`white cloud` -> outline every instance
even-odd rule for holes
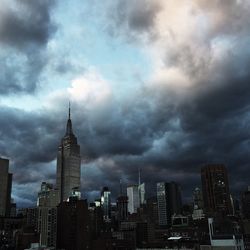
[[[50,94],[45,97],[44,106],[47,109],[57,111],[61,110],[61,105],[65,105],[66,108],[69,101],[78,105],[90,111],[96,110],[104,106],[112,97],[112,91],[111,84],[107,80],[103,78],[103,76],[94,69],[90,69],[86,71],[81,75],[77,76],[71,80],[68,88],[59,89],[51,92]]]
[[[70,95],[70,99],[74,100],[78,102],[83,102],[87,105],[93,106],[100,105],[107,100],[111,96],[112,92],[112,91],[108,82],[95,70],[91,69],[86,73],[72,80],[71,86],[67,90]]]

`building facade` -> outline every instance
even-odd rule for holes
[[[249,185],[247,189],[242,195],[242,214],[244,218],[249,219],[250,219],[250,187]]]
[[[127,220],[128,216],[128,197],[123,195],[122,195],[117,198],[117,218],[119,222]]]
[[[104,221],[109,222],[111,219],[111,193],[108,188],[109,187],[105,187],[102,189],[101,196],[101,205],[103,212],[103,217]]]
[[[56,185],[59,192],[60,197],[60,201],[66,201],[69,197],[71,195],[72,191],[77,189],[80,190],[81,165],[80,147],[77,142],[77,139],[73,132],[71,119],[70,114],[70,107],[69,109],[69,115],[67,123],[65,136],[62,139],[58,149],[57,160],[57,176]]]
[[[12,175],[13,174],[9,173],[9,160],[7,159],[0,158],[0,216],[10,216],[11,206],[11,198],[12,180]]]
[[[136,213],[138,208],[140,207],[139,191],[138,186],[139,185],[132,185],[128,187],[127,188],[128,205],[128,212],[131,214]]]
[[[158,183],[157,184],[157,195],[158,213],[159,225],[162,226],[170,226],[171,224],[171,219],[174,214],[180,214],[181,212],[182,205],[181,198],[181,192],[180,187],[177,183],[173,182],[168,183],[162,182]]]
[[[38,207],[38,231],[40,234],[40,245],[48,247],[56,247],[56,243],[57,223],[57,206],[59,203],[59,191],[55,189],[53,189],[53,185],[45,182],[44,181],[41,185],[41,189],[39,193],[38,194],[38,199],[37,203]]]
[[[144,183],[139,183],[138,187],[139,197],[139,201],[140,205],[142,205],[146,203],[146,184]]]
[[[90,249],[90,239],[89,220],[88,205],[86,200],[78,200],[77,197],[70,197],[68,202],[63,202],[59,204],[58,208],[57,231],[57,249],[74,250],[79,250]]]
[[[205,218],[205,215],[203,211],[203,198],[202,193],[200,189],[201,188],[196,187],[193,193],[193,211],[192,216],[193,220],[199,220]]]
[[[232,214],[232,207],[230,197],[228,178],[227,170],[225,166],[221,164],[211,164],[205,166],[201,168],[201,175],[202,189],[204,204],[204,208],[206,213],[222,213],[226,215],[228,214]]]

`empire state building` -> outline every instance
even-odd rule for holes
[[[69,115],[66,128],[66,132],[64,136],[61,141],[61,143],[58,148],[57,161],[57,174],[56,185],[60,195],[60,202],[67,200],[73,191],[80,190],[81,163],[80,147],[77,142],[77,139],[73,132],[71,119],[70,114],[70,106],[69,109]]]

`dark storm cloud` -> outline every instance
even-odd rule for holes
[[[6,157],[10,159],[10,170],[13,174],[13,196],[16,200],[22,206],[34,203],[40,185],[42,181],[48,181],[54,183],[55,177],[55,162],[53,162],[56,156],[58,146],[61,136],[64,132],[64,127],[65,123],[59,118],[54,120],[54,116],[51,112],[49,116],[45,111],[35,112],[24,112],[23,110],[8,108],[2,106],[0,110],[1,123],[0,130],[0,147],[1,157]]]
[[[82,173],[83,193],[93,198],[103,186],[107,185],[116,196],[119,191],[119,179],[123,180],[124,185],[137,182],[138,168],[142,173],[142,180],[154,187],[156,181],[176,181],[182,184],[185,197],[191,197],[192,188],[200,185],[200,166],[205,163],[225,163],[228,167],[232,192],[237,193],[249,184],[248,174],[250,158],[249,154],[250,138],[250,80],[249,65],[250,59],[249,42],[249,27],[247,19],[249,12],[245,5],[247,1],[242,1],[242,6],[234,1],[228,1],[226,6],[219,6],[222,1],[218,1],[214,4],[203,1],[195,1],[203,11],[218,12],[222,15],[219,23],[214,24],[201,52],[196,40],[192,41],[188,40],[169,51],[167,45],[163,48],[162,59],[167,70],[169,66],[177,68],[186,74],[192,83],[188,88],[177,83],[168,86],[168,79],[148,83],[129,97],[119,100],[111,97],[99,107],[87,109],[85,103],[73,103],[73,127],[81,146],[83,164]],[[64,104],[57,102],[58,112],[46,111],[28,113],[18,110],[2,108],[0,112],[1,122],[0,139],[0,153],[13,159],[14,180],[16,184],[22,185],[22,191],[16,195],[21,202],[27,204],[27,200],[21,200],[22,196],[30,200],[35,200],[35,193],[27,198],[24,193],[32,186],[39,187],[37,183],[46,180],[54,181],[55,175],[55,159],[58,144],[64,133],[66,118]],[[151,6],[152,0],[143,5],[143,1],[119,1],[113,8],[119,8],[110,23],[117,35],[136,37],[137,43],[144,36],[152,37],[156,40],[147,40],[147,47],[151,42],[152,48],[160,35],[155,33],[156,17],[160,5]],[[212,47],[217,41],[225,51],[219,57],[213,58]],[[224,40],[230,32],[230,47]],[[236,8],[236,17],[231,11]],[[235,23],[241,29],[233,28]],[[229,13],[232,19],[229,23]],[[241,19],[236,20],[237,14]]]
[[[59,142],[60,135],[63,134],[64,124],[61,119],[55,119],[52,113],[49,115],[45,112],[25,112],[21,110],[9,108],[1,107],[0,113],[2,118],[0,131],[1,139],[0,143],[1,147],[0,150],[3,155],[7,155],[12,158],[16,166],[25,166],[40,163],[44,163],[52,161],[55,158],[57,146]]]
[[[127,142],[123,135],[110,127],[106,131],[101,134],[97,132],[94,137],[90,136],[92,140],[91,147],[98,154],[94,157],[104,157],[104,159],[93,163],[99,171],[96,171],[93,167],[93,173],[86,173],[88,177],[86,182],[83,177],[85,190],[99,190],[101,185],[108,185],[117,193],[120,178],[124,178],[125,184],[130,184],[137,181],[137,174],[138,168],[142,168],[143,180],[152,184],[158,181],[165,180],[169,181],[174,180],[180,182],[183,186],[185,190],[185,195],[190,196],[192,188],[196,185],[200,185],[199,178],[200,165],[210,162],[214,163],[222,162],[228,165],[230,169],[230,173],[235,179],[231,182],[233,186],[237,186],[238,181],[244,180],[247,184],[247,178],[238,172],[239,166],[242,166],[241,171],[246,171],[250,159],[248,153],[245,143],[249,144],[249,122],[249,110],[240,106],[231,107],[231,98],[227,99],[227,93],[220,95],[220,102],[214,102],[218,104],[224,102],[223,107],[218,112],[214,112],[214,106],[209,111],[209,104],[216,94],[216,91],[205,98],[205,94],[199,99],[192,100],[184,105],[181,104],[170,112],[163,114],[162,110],[167,109],[169,104],[165,102],[155,108],[154,110],[146,112],[145,107],[141,106],[140,112],[145,115],[146,119],[138,119],[128,132],[132,134],[131,130],[135,129],[143,131],[141,135],[137,134]],[[131,107],[130,112],[130,116],[116,117],[121,131],[124,129],[123,124],[131,120],[131,117],[136,117],[135,108]],[[148,141],[148,146],[144,150],[138,151],[133,150],[133,147],[138,146],[144,141]],[[127,145],[120,153],[114,150],[121,145]],[[82,139],[83,147],[89,148],[88,141]],[[113,135],[112,140],[108,135],[106,138],[107,133]],[[99,144],[103,140],[106,144]],[[206,103],[205,108],[200,107]],[[161,94],[166,97],[166,93]],[[136,103],[131,103],[132,107]],[[100,151],[99,145],[103,150]],[[245,148],[244,152],[241,147]],[[230,91],[238,91],[234,89]],[[91,169],[91,166],[86,166]],[[113,141],[115,137],[115,144]]]
[[[51,23],[50,13],[50,9],[54,3],[54,1],[47,0],[43,1],[42,0],[34,1],[27,0],[19,1],[15,0],[9,1],[1,0],[2,7],[0,11],[0,42],[8,46],[14,47],[20,50],[30,50],[29,46],[33,47],[37,46],[40,47],[46,46],[51,33],[54,32],[54,27]]]
[[[51,35],[55,31],[55,27],[51,21],[50,12],[51,8],[54,4],[54,1],[32,1],[28,0],[20,1],[15,0],[9,1],[1,0],[0,19],[0,55],[1,61],[0,84],[0,95],[16,93],[30,93],[34,92],[39,84],[39,76],[47,61],[46,56],[46,46]]]
[[[105,155],[110,155],[113,161],[108,160],[96,163],[102,171],[93,176],[95,181],[88,180],[86,187],[88,190],[97,188],[96,180],[111,186],[117,191],[119,175],[125,178],[126,183],[136,182],[138,168],[143,169],[145,182],[153,183],[160,180],[175,180],[182,183],[186,195],[190,197],[191,191],[195,185],[200,185],[200,165],[207,163],[225,163],[229,169],[231,187],[233,192],[237,192],[245,188],[249,183],[248,177],[244,174],[248,171],[250,160],[249,154],[250,130],[249,122],[250,118],[250,87],[249,83],[250,77],[249,71],[250,53],[248,44],[250,35],[249,24],[249,3],[245,1],[228,1],[225,7],[223,1],[211,2],[197,0],[192,2],[195,4],[194,16],[198,10],[206,15],[212,15],[211,27],[205,36],[205,40],[187,40],[182,43],[177,43],[170,47],[166,36],[166,46],[163,50],[162,58],[166,66],[166,70],[170,67],[176,67],[186,74],[190,79],[192,86],[188,88],[183,87],[183,94],[175,93],[175,87],[167,85],[151,87],[147,87],[135,95],[129,106],[125,104],[120,104],[129,109],[129,114],[116,115],[116,120],[112,126],[108,125],[101,134],[94,128],[96,135],[94,142],[105,141],[99,144],[102,150],[95,143],[91,145],[91,151],[99,152],[94,157]],[[144,1],[118,1],[111,10],[118,9],[112,16],[110,27],[113,35],[119,36],[128,41],[145,41],[144,37],[153,38],[156,40],[147,39],[147,47],[153,46],[161,34],[157,34],[157,16],[162,10],[151,5],[152,1],[144,5]],[[224,50],[220,57],[215,58],[213,52],[214,46]],[[124,124],[132,124],[127,131],[128,141],[124,140]],[[164,6],[164,1],[157,1],[158,6]],[[116,151],[123,142],[126,147]],[[165,19],[167,27],[169,21]],[[139,146],[140,151],[134,148]],[[109,174],[105,175],[105,169]]]
[[[138,167],[142,172],[142,179],[154,187],[155,182],[164,180],[180,182],[185,190],[185,195],[189,197],[194,185],[200,185],[199,178],[199,169],[202,164],[208,162],[222,162],[227,164],[230,169],[231,183],[234,191],[242,188],[247,182],[247,176],[243,176],[240,172],[247,171],[249,159],[248,149],[250,136],[249,129],[250,114],[247,99],[249,88],[243,84],[247,79],[237,79],[238,84],[229,84],[226,92],[222,87],[209,92],[200,91],[200,95],[190,95],[189,101],[181,102],[177,105],[171,105],[171,100],[166,100],[168,96],[167,89],[156,94],[148,90],[136,93],[129,103],[117,103],[100,110],[87,111],[75,103],[72,116],[74,131],[78,138],[81,146],[83,163],[83,194],[93,198],[103,186],[108,185],[116,196],[119,191],[119,180],[123,179],[124,185],[137,182]],[[55,182],[55,159],[58,145],[64,133],[67,112],[61,108],[57,112],[45,111],[38,113],[34,112],[30,113],[17,110],[1,108],[1,117],[6,117],[2,122],[0,149],[3,155],[10,157],[13,163],[12,169],[14,174],[15,185],[23,185],[23,194],[30,184],[34,186],[33,202],[40,184],[43,181]],[[241,96],[234,95],[234,93],[245,94],[242,105],[240,104]],[[63,108],[62,103],[57,104]]]

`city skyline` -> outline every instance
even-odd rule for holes
[[[200,169],[203,164],[210,163],[226,164],[228,171],[230,192],[237,195],[246,189],[249,184],[247,172],[249,168],[250,95],[249,74],[250,51],[248,47],[250,36],[249,14],[250,7],[247,1],[228,1],[226,5],[219,1],[209,3],[204,0],[181,1],[149,0],[88,1],[60,2],[45,0],[32,1],[0,0],[0,57],[1,61],[0,84],[0,115],[1,119],[0,132],[0,157],[10,159],[9,171],[13,174],[12,196],[19,206],[31,206],[35,203],[37,194],[43,181],[55,184],[56,176],[56,159],[58,144],[65,131],[68,102],[71,101],[74,130],[81,148],[82,161],[81,168],[81,181],[83,197],[92,200],[99,196],[102,188],[108,186],[113,196],[118,196],[119,182],[122,177],[124,185],[138,184],[138,169],[141,169],[141,181],[152,185],[158,182],[175,182],[180,184],[184,192],[183,197],[191,198],[195,186],[201,187]]]

